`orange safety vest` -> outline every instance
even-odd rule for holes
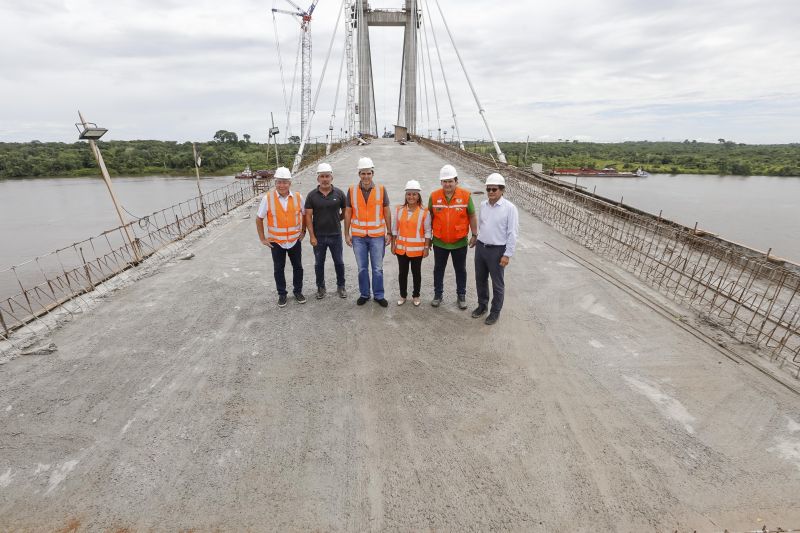
[[[370,194],[366,203],[358,185],[351,185],[350,190],[350,196],[352,212],[351,219],[351,231],[353,237],[380,237],[386,234],[383,200],[385,193],[384,187],[380,185],[374,185],[373,190],[376,194]]]
[[[269,241],[280,244],[291,244],[295,242],[299,239],[302,228],[302,216],[301,212],[302,198],[300,194],[295,192],[293,196],[289,196],[286,210],[279,201],[279,195],[277,191],[273,191],[267,194],[268,201],[267,224],[269,235]]]
[[[431,193],[432,225],[432,235],[446,243],[454,243],[466,237],[470,230],[468,208],[470,197],[470,192],[457,186],[449,204],[442,188]]]
[[[398,206],[396,210],[397,232],[395,253],[399,255],[405,255],[408,257],[415,257],[422,256],[425,246],[424,227],[424,223],[428,213],[427,209],[420,207],[412,212],[405,206]]]

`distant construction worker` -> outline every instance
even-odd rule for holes
[[[392,244],[391,227],[391,213],[388,197],[384,186],[375,184],[373,180],[374,172],[374,163],[369,157],[361,157],[358,162],[359,184],[351,186],[348,192],[344,220],[345,238],[347,245],[353,247],[358,268],[358,278],[360,295],[356,305],[364,305],[370,298],[370,264],[372,276],[372,293],[376,302],[384,308],[388,306],[384,291],[383,268],[383,260],[385,253],[385,247]]]
[[[343,251],[341,221],[346,207],[346,196],[341,190],[333,186],[333,169],[329,163],[320,163],[317,168],[317,175],[318,187],[308,193],[305,202],[305,224],[309,234],[310,242],[314,250],[315,260],[315,272],[317,289],[316,298],[321,300],[326,294],[326,288],[324,266],[327,250],[330,250],[336,274],[337,292],[342,299],[347,297],[345,285],[345,269],[343,259]]]
[[[478,306],[472,313],[472,318],[477,318],[486,313],[489,302],[489,293],[488,278],[491,277],[492,285],[492,293],[491,308],[485,322],[488,326],[497,322],[503,305],[504,297],[504,271],[514,253],[519,230],[518,211],[514,205],[503,197],[505,189],[505,178],[497,173],[491,173],[485,181],[487,197],[480,205],[478,238],[475,255],[475,271]]]
[[[287,254],[293,267],[293,290],[295,300],[302,305],[307,300],[302,293],[303,284],[302,249],[301,242],[305,235],[305,225],[303,201],[300,193],[290,191],[292,176],[288,168],[279,167],[274,174],[275,189],[266,193],[261,202],[257,212],[256,224],[259,238],[262,244],[271,248],[275,281],[278,294],[278,307],[284,307],[287,303],[287,295],[285,273],[284,273]],[[265,217],[267,221],[267,233],[265,234],[264,221]]]
[[[440,182],[442,187],[432,192],[429,199],[428,205],[432,218],[432,242],[434,258],[434,295],[431,305],[437,307],[441,306],[444,290],[444,277],[448,259],[451,255],[456,279],[456,290],[458,306],[462,310],[467,308],[466,297],[466,260],[468,247],[475,247],[477,231],[477,216],[470,192],[458,186],[456,169],[451,165],[447,164],[440,169]],[[468,240],[470,230],[472,235]]]
[[[420,306],[421,274],[421,267],[422,259],[428,256],[431,239],[431,223],[428,210],[422,207],[421,186],[417,180],[409,180],[405,187],[405,204],[397,207],[392,223],[392,232],[393,238],[392,251],[397,257],[399,269],[399,279],[400,297],[396,304],[403,305],[407,298],[408,273],[410,268],[413,280],[413,288],[412,297],[414,306]]]

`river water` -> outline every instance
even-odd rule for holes
[[[800,263],[800,177],[743,177],[692,175],[657,175],[644,178],[578,178],[578,184],[616,201],[623,197],[625,203],[655,214],[662,210],[664,217],[691,227],[697,222],[700,228],[760,250],[772,249],[773,254]],[[103,181],[98,178],[38,178],[17,180],[0,180],[0,270],[116,227],[119,223]],[[125,209],[140,217],[196,196],[196,183],[193,177],[178,178],[150,176],[130,178],[114,178],[115,191]],[[202,190],[207,191],[232,183],[233,177],[202,178]]]
[[[35,178],[37,179],[0,180],[0,270],[98,234],[121,225],[106,187],[101,178]],[[138,218],[197,196],[197,186],[195,177],[176,177],[147,176],[143,177],[112,178],[115,193],[125,209]],[[201,178],[201,189],[205,192],[233,183],[233,176]],[[135,219],[131,215],[124,213],[128,221]]]
[[[771,248],[774,255],[800,264],[800,177],[685,175],[654,174],[643,178],[578,178],[578,186],[585,186],[590,193],[596,187],[597,194],[616,201],[622,199],[625,204],[657,215],[661,210],[663,217],[690,227],[697,223],[699,228],[717,234],[721,237],[765,252]]]

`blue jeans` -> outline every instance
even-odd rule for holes
[[[385,237],[352,237],[352,244],[358,268],[358,277],[360,296],[366,298],[370,298],[370,266],[371,264],[372,282],[372,287],[375,300],[383,299],[385,295],[384,291],[383,268],[383,260],[385,252]]]
[[[278,294],[283,295],[287,294],[285,273],[284,272],[287,254],[289,258],[293,269],[293,292],[296,294],[302,293],[303,281],[302,252],[301,241],[298,240],[293,247],[287,250],[274,243],[271,249],[274,271],[274,277]]]
[[[451,250],[433,245],[434,261],[434,298],[441,298],[444,291],[444,280],[445,272],[449,257],[452,256],[452,260],[456,279],[456,292],[458,296],[464,296],[466,292],[467,273],[466,268],[467,250],[467,246]]]
[[[316,283],[318,288],[326,288],[325,282],[324,265],[326,258],[326,253],[329,248],[330,250],[335,269],[337,282],[337,287],[345,287],[345,269],[343,259],[343,253],[342,234],[337,235],[323,236],[316,236],[318,245],[314,247]]]

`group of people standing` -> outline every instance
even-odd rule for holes
[[[387,246],[398,259],[400,296],[396,305],[404,305],[408,299],[408,273],[412,278],[411,300],[414,306],[420,306],[421,274],[422,260],[434,252],[434,293],[431,306],[440,307],[444,293],[444,275],[450,258],[455,272],[457,304],[460,309],[466,309],[466,262],[468,248],[475,248],[475,272],[478,304],[471,314],[474,319],[488,313],[485,324],[497,323],[504,301],[504,271],[515,251],[519,227],[517,207],[504,198],[505,180],[501,174],[491,173],[485,181],[487,198],[476,212],[470,191],[459,186],[456,168],[445,164],[440,171],[440,188],[432,192],[425,207],[420,182],[412,179],[406,183],[404,202],[392,210],[385,186],[374,183],[374,163],[369,157],[361,157],[358,162],[359,182],[350,186],[346,193],[333,185],[333,169],[329,163],[321,163],[317,169],[317,187],[303,199],[301,194],[291,190],[292,174],[286,167],[277,168],[274,177],[275,188],[262,198],[257,214],[256,224],[260,241],[271,249],[279,307],[285,307],[288,299],[285,271],[287,255],[293,268],[293,296],[301,304],[307,301],[303,293],[302,241],[307,231],[315,256],[316,298],[321,299],[328,295],[323,267],[329,250],[336,272],[337,296],[346,298],[341,220],[344,222],[344,243],[353,248],[358,268],[359,297],[356,302],[361,307],[372,298],[382,307],[388,307],[384,289],[383,260]],[[489,289],[490,277],[492,286],[491,308]]]

